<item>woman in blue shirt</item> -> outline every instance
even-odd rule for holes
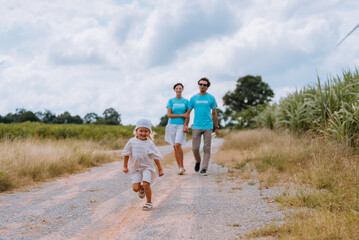
[[[176,94],[176,97],[170,99],[166,107],[167,109],[167,115],[169,119],[168,123],[166,127],[165,137],[165,141],[171,144],[174,148],[174,152],[176,160],[178,167],[178,174],[182,176],[185,171],[183,163],[183,154],[182,145],[186,143],[186,134],[188,131],[188,127],[184,123],[189,120],[189,113],[186,113],[189,107],[189,101],[181,96],[184,88],[183,83],[176,83],[173,88]]]

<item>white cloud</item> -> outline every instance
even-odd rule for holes
[[[285,97],[289,94],[294,92],[298,89],[296,88],[284,87],[283,88],[279,88],[273,89],[275,94],[275,96],[273,100],[273,102],[279,103],[280,99]]]
[[[328,74],[340,74],[342,69],[353,68],[359,64],[359,31],[355,32],[339,47],[334,46],[358,23],[357,14],[359,4],[353,1],[325,0],[316,1],[281,0],[227,1],[211,0],[189,1],[109,1],[54,1],[49,2],[31,1],[3,1],[0,13],[0,114],[4,115],[20,107],[35,111],[48,109],[56,113],[68,112],[83,116],[90,111],[100,114],[107,108],[113,107],[119,111],[125,124],[134,123],[139,117],[148,117],[155,125],[166,112],[165,106],[169,98],[174,96],[172,89],[173,83],[182,82],[185,86],[184,96],[188,98],[198,91],[197,80],[205,75],[214,83],[208,91],[217,98],[218,105],[222,108],[222,97],[228,90],[234,90],[237,78],[248,74],[259,75],[274,90],[277,100],[293,89],[302,87],[309,83],[315,83],[317,74],[324,80]]]

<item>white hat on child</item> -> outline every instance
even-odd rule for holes
[[[149,120],[145,119],[141,119],[137,121],[135,129],[136,130],[140,127],[145,127],[149,129],[151,131],[152,131],[151,128],[151,122]]]

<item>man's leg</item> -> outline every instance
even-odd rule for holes
[[[204,139],[203,147],[204,154],[201,168],[207,170],[209,161],[210,160],[211,148],[211,143],[212,135],[211,137],[212,131],[212,130],[208,129],[210,130],[203,130],[203,141]]]
[[[201,162],[201,158],[199,148],[200,148],[201,136],[202,130],[198,129],[193,129],[192,132],[192,149],[196,162],[199,163]]]

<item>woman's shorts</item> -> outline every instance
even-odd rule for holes
[[[167,142],[173,146],[177,143],[184,145],[186,142],[186,133],[183,132],[183,126],[185,125],[171,124],[167,124],[165,134],[165,141]]]
[[[131,173],[131,179],[133,184],[136,183],[140,183],[144,181],[150,183],[150,184],[154,182],[155,177],[155,173],[147,169],[146,169],[142,171],[138,171]]]

